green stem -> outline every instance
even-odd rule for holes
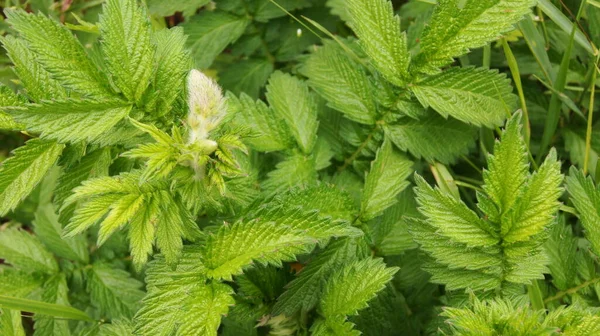
[[[460,186],[472,189],[478,191],[483,192],[485,191],[481,188],[472,184],[466,182],[460,181],[456,180],[458,181],[454,181],[454,183],[458,186]]]
[[[372,138],[374,134],[378,127],[374,127],[370,132],[367,137],[360,145],[354,153],[348,158],[344,160],[344,164],[338,170],[338,172],[344,171],[360,154]]]
[[[589,286],[597,283],[600,281],[600,277],[597,277],[590,280],[586,281],[579,285],[569,289],[562,291],[559,292],[555,295],[544,300],[544,303],[552,302],[553,301],[558,300],[567,295],[575,294],[578,291]]]
[[[595,68],[597,63],[600,58],[600,56],[598,56],[593,66],[593,73],[591,82],[590,97],[589,107],[588,114],[586,137],[584,162],[583,171],[584,175],[587,174],[589,162],[590,153],[591,149],[591,141],[593,121],[594,104],[595,96],[595,91],[597,72]]]

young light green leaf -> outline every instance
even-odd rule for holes
[[[316,142],[316,134],[318,127],[317,112],[318,114],[318,105],[315,96],[309,92],[308,85],[300,80],[287,74],[280,72],[275,72],[271,77],[267,89],[267,98],[271,106],[274,110],[287,124],[291,132],[295,138],[299,146],[305,154],[310,154]]]
[[[185,85],[185,79],[192,65],[192,61],[189,53],[185,48],[186,38],[181,27],[173,27],[175,28],[162,30],[155,33],[156,47],[155,61],[157,65],[152,81],[150,85],[154,92],[154,96],[151,99],[156,108],[157,115],[161,116],[167,113],[171,110],[176,99],[183,93]]]
[[[0,84],[0,108],[10,106],[18,106],[23,105],[27,103],[27,99],[20,95],[15,94],[9,87]],[[22,124],[15,122],[11,116],[0,110],[0,130],[20,130],[26,127]]]
[[[33,139],[28,141],[25,145],[16,149],[13,156],[2,163],[0,167],[0,216],[4,215],[13,210],[25,197],[29,195],[34,188],[43,178],[48,171],[55,163],[63,150],[64,146],[53,141],[46,141],[39,139]]]
[[[28,13],[20,9],[7,9],[5,13],[10,24],[23,38],[27,43],[27,47],[35,56],[35,61],[39,62],[45,70],[52,74],[51,76],[62,85],[75,91],[84,96],[97,97],[109,97],[113,94],[108,87],[106,79],[88,57],[82,45],[68,29],[54,20],[48,18],[41,14],[36,15]],[[43,73],[42,71],[31,70],[31,74],[35,76]],[[31,61],[26,61],[25,65],[31,65]],[[40,98],[47,96],[43,94]]]
[[[102,41],[102,52],[106,61],[107,68],[115,84],[128,100],[137,102],[141,98],[149,83],[154,65],[154,47],[151,41],[151,26],[144,6],[139,6],[136,0],[108,0],[103,7],[103,13],[100,17],[100,33]]]
[[[453,67],[437,75],[432,76],[410,87],[413,92],[423,106],[432,108],[446,118],[451,116],[464,122],[479,126],[494,127],[502,124],[507,114],[515,109],[517,97],[512,92],[512,88],[509,81],[504,74],[500,74],[496,71],[482,68],[465,68]]]
[[[453,57],[457,57],[466,53],[471,49],[480,47],[491,41],[495,40],[502,34],[511,30],[516,23],[526,14],[530,12],[530,8],[535,2],[531,0],[440,0],[420,40],[420,52],[415,58],[413,63],[416,70],[429,73],[435,73],[439,68],[451,63]]]
[[[243,92],[238,98],[231,94],[227,94],[227,101],[230,113],[235,113],[235,117],[232,120],[233,123],[249,128],[253,131],[254,135],[245,141],[253,148],[257,150],[266,152],[283,150],[289,146],[290,142],[290,135],[287,126],[277,118],[273,110],[268,107],[265,103],[259,100],[255,101]]]
[[[513,206],[519,195],[519,189],[526,183],[528,174],[528,168],[527,149],[521,134],[521,113],[516,113],[506,124],[504,131],[502,133],[501,140],[496,142],[494,148],[494,154],[488,157],[488,169],[483,171],[484,185],[484,189],[489,196],[494,202],[502,214]]]
[[[40,133],[42,138],[53,139],[61,142],[100,141],[103,133],[109,130],[129,113],[131,106],[127,105],[120,101],[86,101],[64,100],[60,101],[44,102],[40,104],[30,104],[24,107],[11,108],[7,110],[16,121],[24,123],[29,131],[36,133]]]
[[[308,84],[325,99],[330,107],[343,113],[348,119],[365,124],[374,124],[377,117],[377,111],[372,92],[372,88],[364,68],[348,56],[334,42],[327,42],[308,58],[301,69],[302,73],[309,78]]]
[[[104,315],[114,319],[119,318],[131,318],[137,310],[144,295],[144,292],[140,290],[143,284],[130,276],[128,272],[119,269],[109,265],[100,263],[95,263],[87,272],[87,290],[90,294],[91,300],[100,310]]]
[[[394,15],[392,2],[387,0],[350,0],[347,4],[347,9],[351,19],[351,26],[358,37],[363,48],[371,60],[373,65],[387,80],[396,85],[400,86],[404,86],[408,77],[408,68],[410,61],[410,54],[407,49],[406,35],[400,32],[400,18]]]
[[[469,148],[473,146],[476,135],[475,129],[453,118],[445,119],[434,113],[417,120],[407,118],[399,120],[397,123],[388,125],[384,127],[386,135],[399,149],[410,152],[414,156],[418,158],[423,158],[428,161],[436,160],[446,164],[454,162],[460,156],[467,153]]]
[[[226,46],[235,41],[242,35],[250,21],[247,18],[235,16],[222,11],[205,11],[193,17],[182,25],[186,33],[189,37],[187,41],[187,47],[190,49],[195,60],[196,67],[203,69],[209,68],[216,56],[220,54]]]
[[[352,315],[356,315],[360,309],[367,307],[369,301],[380,291],[381,291],[399,269],[395,267],[387,268],[382,259],[374,259],[368,258],[360,261],[356,261],[345,266],[337,272],[327,281],[318,310],[325,318],[334,318],[337,316]]]
[[[411,183],[405,180],[412,172],[412,162],[402,155],[394,151],[394,149],[390,141],[386,138],[377,153],[374,161],[372,162],[370,171],[366,178],[361,205],[361,217],[363,221],[368,221],[380,215],[383,211],[397,202],[396,196]]]

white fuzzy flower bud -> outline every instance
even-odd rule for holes
[[[210,131],[216,128],[225,116],[226,112],[226,104],[221,89],[215,81],[198,70],[192,69],[189,74],[187,83],[189,112],[187,122],[190,129],[189,140],[190,143],[196,143],[200,140],[208,139]]]

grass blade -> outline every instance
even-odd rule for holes
[[[35,314],[46,315],[61,318],[86,321],[93,321],[95,320],[82,311],[72,307],[61,305],[26,299],[0,295],[0,306],[4,308],[34,313]]]

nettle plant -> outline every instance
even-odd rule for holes
[[[28,140],[0,165],[0,214],[9,219],[0,230],[0,335],[364,335],[592,335],[600,333],[598,258],[600,254],[600,189],[587,174],[591,138],[582,162],[571,145],[565,145],[577,164],[587,162],[583,171],[572,167],[564,187],[558,151],[532,136],[520,76],[514,77],[521,105],[506,75],[488,67],[469,66],[469,50],[482,47],[490,53],[490,44],[500,38],[514,76],[514,55],[502,34],[511,34],[518,23],[530,39],[532,0],[439,0],[435,5],[413,1],[402,7],[399,14],[418,17],[409,24],[402,23],[388,0],[330,0],[325,3],[355,34],[332,35],[329,28],[309,18],[306,31],[326,33],[331,39],[305,38],[297,44],[273,37],[276,30],[300,37],[290,16],[324,9],[319,1],[192,1],[180,6],[148,0],[150,14],[183,12],[184,27],[163,28],[136,0],[106,0],[97,23],[62,24],[46,16],[13,8],[3,9],[11,32],[0,39],[18,77],[17,90],[0,85],[0,129],[23,134]],[[217,70],[230,66],[233,58],[242,63],[220,73],[230,91],[224,92],[206,69],[215,61]],[[593,111],[596,75],[593,62],[588,100]],[[453,179],[464,167],[458,161],[469,163],[472,178]],[[567,94],[551,98],[570,108],[575,104]],[[85,46],[70,30],[90,35]],[[538,149],[537,163],[530,152],[533,145]],[[230,79],[239,70],[240,82]]]

